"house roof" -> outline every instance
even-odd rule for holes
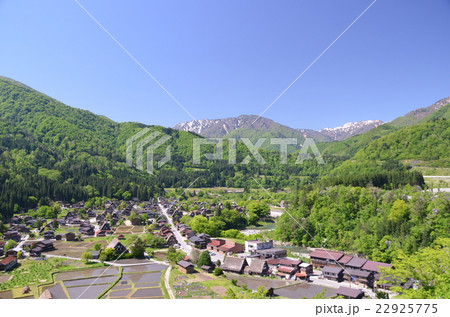
[[[343,270],[342,268],[338,267],[324,266],[326,267],[322,268],[322,273],[327,273],[338,274],[342,272]]]
[[[183,260],[180,261],[176,263],[178,264],[178,265],[186,269],[187,268],[191,266],[193,266],[193,264],[187,261]]]
[[[350,288],[342,286],[340,286],[337,291],[337,294],[340,295],[346,296],[352,298],[357,298],[363,291],[359,289],[354,288]]]
[[[9,264],[15,260],[17,260],[17,258],[13,256],[9,256],[5,258],[1,260],[0,259],[0,264],[4,265],[8,265]]]
[[[280,265],[293,266],[297,266],[301,264],[301,261],[297,260],[285,259],[279,259],[278,262]]]
[[[252,259],[249,268],[249,272],[253,273],[262,274],[264,270],[265,266],[267,262],[264,260],[256,259]]]
[[[365,271],[357,269],[346,269],[345,272],[347,275],[351,275],[351,276],[367,278],[368,277],[372,274],[373,274],[373,272]]]
[[[224,261],[222,265],[222,269],[236,272],[240,272],[243,268],[246,263],[246,262],[245,258],[231,257],[225,257]]]
[[[279,261],[279,259],[275,258],[270,258],[272,259],[268,259],[267,262],[269,265],[278,265]]]
[[[367,262],[367,260],[362,258],[357,257],[353,257],[350,261],[346,263],[346,266],[348,266],[360,268]]]
[[[197,242],[205,242],[205,240],[204,239],[199,237],[200,236],[191,236],[193,237],[189,238],[190,241],[194,243]]]
[[[210,243],[208,244],[214,246],[219,246],[224,244],[225,242],[224,240],[220,239],[212,239]]]
[[[286,273],[293,274],[295,270],[296,269],[291,267],[285,266],[280,266],[276,269],[280,272]]]
[[[304,262],[300,264],[300,267],[305,268],[306,268],[312,265],[312,264],[305,262]]]
[[[278,248],[269,248],[271,249],[257,250],[256,253],[261,254],[279,254],[288,252],[284,249]]]
[[[308,275],[304,272],[299,272],[301,273],[296,273],[295,276],[298,277],[305,277]]]
[[[119,244],[120,244],[122,243],[118,240],[119,239],[115,237],[108,245],[106,248],[114,248]]]
[[[41,294],[42,295],[38,298],[41,299],[52,299],[54,298],[51,292],[47,289]]]
[[[313,257],[325,259],[334,260],[336,261],[340,259],[344,254],[343,252],[326,250],[327,249],[315,249],[310,255],[310,257]]]
[[[338,263],[345,265],[346,264],[351,260],[353,259],[353,257],[349,255],[345,255],[345,253],[338,261]]]
[[[387,263],[370,261],[367,261],[362,267],[361,269],[375,272],[379,272],[380,271],[380,267],[392,267],[392,265]]]

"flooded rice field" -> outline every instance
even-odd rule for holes
[[[129,289],[128,290],[124,290],[112,291],[109,293],[110,298],[119,297],[125,297],[131,294],[133,290]]]
[[[103,268],[91,269],[75,271],[60,273],[56,275],[56,280],[58,281],[75,279],[88,278],[95,277],[103,275],[117,275],[119,272],[119,268],[115,267],[107,267]]]
[[[145,265],[141,265],[125,267],[123,269],[123,273],[143,272],[160,271],[164,270],[168,267],[166,265],[158,264],[147,264]]]
[[[118,278],[115,274],[111,276],[106,276],[90,278],[65,281],[64,280],[64,285],[67,287],[96,284],[103,284],[107,283],[109,284],[113,282]]]
[[[161,276],[162,272],[158,272],[154,273],[142,273],[124,274],[121,280],[125,280],[130,281],[134,283],[156,282],[158,281],[159,283]]]
[[[44,287],[43,290],[44,291],[48,289],[51,293],[54,299],[67,299],[67,297],[60,283],[57,284],[53,285],[55,286]]]
[[[102,285],[83,286],[79,287],[70,287],[66,289],[68,290],[69,294],[72,299],[94,299],[96,298],[110,286],[108,284],[104,284]]]
[[[135,298],[154,297],[163,297],[161,289],[157,288],[148,288],[146,289],[139,289],[133,294],[131,298]]]
[[[316,285],[309,283],[300,284],[289,286],[274,290],[274,292],[276,295],[294,299],[309,298],[313,298],[317,294],[321,292],[326,289],[325,297],[330,297],[336,295],[337,289],[323,287],[323,286]]]

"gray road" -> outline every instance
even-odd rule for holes
[[[181,234],[177,229],[173,222],[172,218],[168,215],[167,210],[167,208],[164,208],[162,204],[161,204],[159,205],[164,215],[167,219],[168,222],[171,226],[170,230],[171,229],[175,236],[182,251],[183,251],[188,255],[192,252],[192,247],[186,243],[184,238]]]

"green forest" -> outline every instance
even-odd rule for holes
[[[441,166],[448,164],[449,126],[446,118],[448,106],[443,108],[428,121],[402,128],[396,128],[385,125],[344,141],[318,144],[323,153],[324,164],[319,164],[312,156],[300,164],[296,163],[301,149],[288,154],[287,164],[281,164],[279,152],[263,149],[258,151],[265,164],[260,164],[241,141],[236,144],[236,164],[228,164],[230,141],[224,140],[223,160],[212,161],[202,158],[200,164],[194,164],[192,157],[192,144],[195,134],[157,126],[148,126],[138,123],[117,123],[103,116],[96,115],[88,111],[70,107],[15,81],[1,77],[0,85],[0,212],[6,218],[16,212],[29,209],[52,200],[72,201],[85,200],[94,197],[106,197],[124,199],[129,195],[144,200],[163,194],[165,188],[186,188],[195,181],[197,187],[220,187],[259,188],[253,177],[264,187],[273,191],[314,184],[321,187],[340,185],[365,187],[374,186],[383,189],[393,189],[406,185],[424,187],[424,181],[420,172],[413,171],[403,162],[407,159],[419,160],[431,166]],[[125,162],[126,140],[146,127],[171,137],[167,144],[171,146],[172,151],[171,160],[153,175],[127,166]],[[155,160],[161,159],[165,154],[163,146],[155,150]],[[213,152],[215,148],[211,145],[201,148],[205,152]]]

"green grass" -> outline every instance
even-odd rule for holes
[[[39,285],[44,284],[53,283],[52,273],[59,272],[78,270],[81,268],[88,268],[103,267],[104,265],[100,263],[94,263],[86,264],[81,261],[75,261],[70,265],[64,265],[62,264],[68,260],[59,258],[51,258],[42,261],[28,260],[29,259],[20,261],[20,266],[6,274],[13,275],[12,279],[7,282],[0,284],[0,290],[7,290],[26,286]]]

